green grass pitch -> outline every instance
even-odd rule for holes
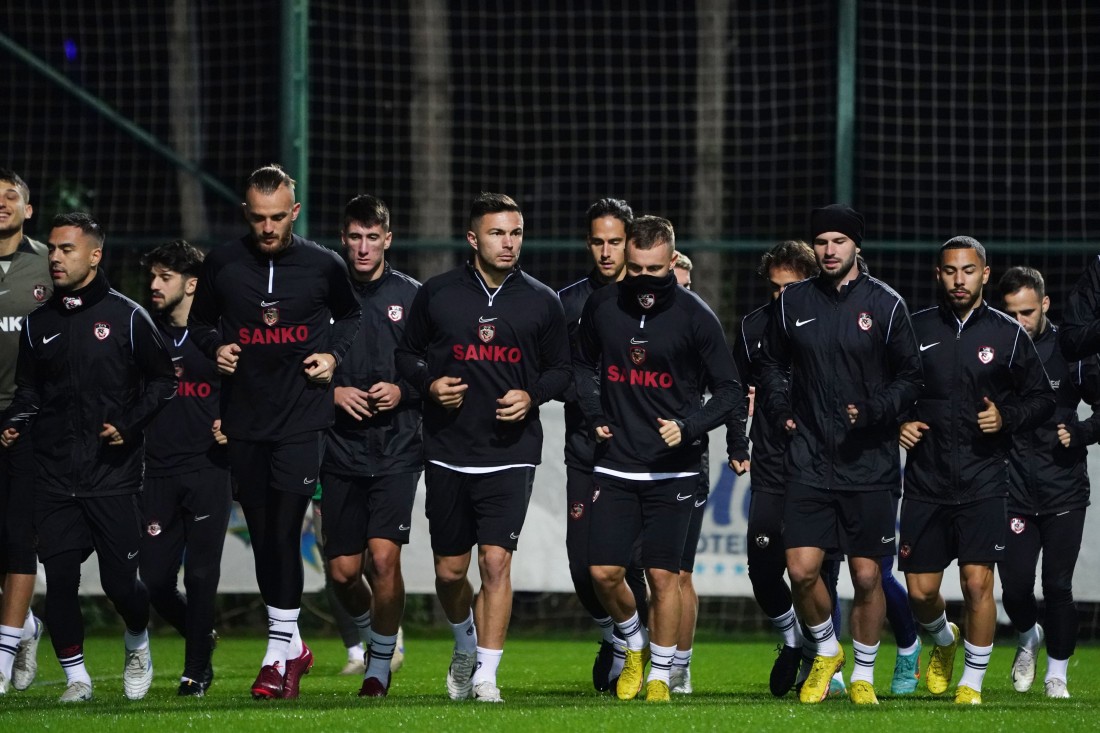
[[[730,730],[758,733],[768,731],[947,732],[968,731],[1094,731],[1100,729],[1100,647],[1080,647],[1070,666],[1071,700],[1047,700],[1041,692],[1045,658],[1041,656],[1036,686],[1027,694],[1014,693],[1007,678],[1013,650],[1006,643],[996,646],[979,707],[955,706],[948,695],[934,699],[921,687],[915,696],[899,699],[887,695],[895,650],[884,644],[878,660],[876,686],[881,704],[874,708],[857,708],[845,699],[830,699],[817,706],[800,705],[793,693],[778,701],[767,692],[767,676],[774,656],[773,645],[763,642],[704,640],[697,644],[692,670],[695,694],[655,706],[640,700],[625,702],[594,692],[589,678],[596,642],[555,639],[516,638],[508,642],[498,678],[506,703],[497,705],[448,701],[443,683],[452,643],[445,639],[407,638],[405,667],[395,676],[388,699],[362,701],[355,696],[361,680],[338,675],[346,656],[338,639],[313,639],[316,663],[312,673],[303,680],[300,700],[255,702],[247,694],[264,650],[264,640],[256,638],[223,638],[215,655],[216,682],[205,699],[177,698],[175,692],[182,663],[183,641],[163,633],[152,639],[156,680],[145,701],[126,701],[121,686],[122,639],[99,637],[87,641],[86,656],[95,684],[95,698],[91,702],[62,707],[56,701],[63,689],[63,676],[46,640],[41,647],[39,679],[29,690],[0,697],[0,730],[21,733],[44,730],[86,733],[105,731],[279,731],[283,733],[354,731],[486,731],[578,733],[593,731]],[[962,654],[956,660],[956,675],[961,674]]]

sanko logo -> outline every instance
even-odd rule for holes
[[[22,317],[14,316],[9,316],[0,318],[0,331],[7,332],[18,332],[21,327]]]
[[[288,326],[266,329],[253,329],[243,328],[239,330],[239,340],[242,345],[255,344],[276,344],[305,342],[309,336],[309,328],[303,324],[298,326]]]

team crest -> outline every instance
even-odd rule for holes
[[[571,503],[569,515],[571,520],[578,520],[582,518],[584,514],[584,504],[580,502]]]
[[[495,336],[495,325],[491,323],[480,323],[478,330],[478,337],[485,343],[489,343]]]
[[[46,299],[47,295],[47,290],[45,285],[41,284],[36,284],[31,292],[33,296],[37,302],[42,302]]]
[[[157,536],[162,533],[162,528],[158,520],[152,520],[147,526],[146,530],[148,535],[153,537]]]
[[[392,322],[399,322],[403,316],[403,307],[400,305],[390,305],[387,311],[387,315]]]
[[[646,359],[646,352],[644,348],[639,346],[632,346],[629,351],[630,358],[635,365],[642,365]]]
[[[592,501],[593,503],[597,500],[599,496],[601,491],[599,487],[596,487],[593,493],[592,497]]]
[[[759,533],[755,538],[755,543],[759,548],[764,549],[768,547],[770,543],[770,536],[764,533]]]
[[[82,299],[78,296],[65,296],[63,299],[63,304],[67,310],[71,310],[82,307],[83,303]]]
[[[899,554],[901,558],[907,558],[911,555],[912,549],[911,545],[908,543],[903,543],[899,550]]]
[[[1023,533],[1026,528],[1026,524],[1025,520],[1019,517],[1013,517],[1010,521],[1010,529],[1013,533],[1018,535]]]
[[[174,370],[175,375],[177,379],[182,379],[184,375],[184,369],[183,365],[177,362],[173,364]]]
[[[987,346],[982,346],[977,353],[979,361],[984,364],[988,364],[993,360],[995,353],[994,348]]]
[[[652,293],[644,293],[637,296],[638,303],[642,308],[647,309],[651,308],[655,302],[655,295]]]
[[[263,310],[263,320],[266,325],[273,326],[279,322],[279,309],[275,307],[268,307]]]
[[[110,334],[110,325],[104,322],[98,322],[94,324],[94,334],[98,340],[104,341]]]
[[[873,325],[873,320],[871,314],[867,312],[860,312],[857,323],[860,329],[865,332],[870,330]]]

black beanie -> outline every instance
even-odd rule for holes
[[[841,204],[833,204],[825,207],[814,209],[811,213],[811,241],[821,234],[827,232],[839,232],[844,234],[854,241],[857,246],[861,246],[864,229],[864,220],[862,215],[847,205]]]

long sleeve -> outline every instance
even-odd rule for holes
[[[595,313],[590,301],[585,305],[577,332],[577,347],[574,363],[574,381],[577,400],[591,430],[598,426],[606,424],[601,398],[599,369],[601,361],[601,348],[593,318]]]
[[[413,301],[401,342],[395,352],[395,367],[398,375],[422,395],[427,400],[432,377],[429,373],[426,359],[426,355],[432,338],[432,326],[429,311],[430,306],[429,287],[420,287]]]
[[[681,420],[684,441],[689,441],[726,422],[728,430],[733,430],[735,434],[732,445],[731,456],[740,460],[748,459],[748,440],[745,433],[747,418],[747,406],[738,376],[738,372],[718,321],[712,314],[708,313],[696,319],[692,322],[698,354],[707,376],[706,383],[710,385],[712,396],[702,408]],[[731,444],[727,434],[727,445]]]
[[[784,293],[780,297],[770,315],[759,355],[759,368],[756,373],[759,377],[757,399],[764,398],[760,404],[765,416],[769,416],[779,430],[784,431],[787,419],[793,419],[793,415],[787,385],[791,362],[789,340],[784,322]]]
[[[570,351],[564,314],[560,301],[555,297],[547,305],[548,312],[545,325],[540,331],[538,337],[540,373],[535,383],[529,391],[533,404],[540,405],[562,394],[567,388],[572,380]]]
[[[1092,413],[1088,419],[1068,425],[1067,429],[1072,433],[1072,445],[1085,446],[1100,442],[1100,362],[1096,356],[1089,356],[1075,365],[1079,391],[1084,401],[1090,406]]]
[[[4,414],[0,430],[12,427],[20,432],[24,432],[37,414],[41,404],[36,371],[36,364],[29,326],[29,319],[24,318],[22,325],[15,379],[15,391],[13,400]]]
[[[917,342],[908,311],[903,301],[899,300],[892,315],[887,342],[887,354],[893,379],[883,390],[861,404],[857,404],[860,413],[856,423],[856,427],[873,426],[891,430],[896,428],[899,419],[917,399],[923,387],[923,372]]]
[[[346,264],[341,258],[330,272],[328,307],[333,319],[331,352],[339,364],[347,353],[360,327],[361,307],[350,282]]]
[[[131,331],[134,361],[142,378],[142,390],[138,400],[126,414],[115,418],[114,426],[128,444],[132,442],[136,433],[142,431],[159,411],[174,397],[177,389],[177,382],[170,354],[153,322],[143,309],[133,311]]]
[[[1071,291],[1066,301],[1063,322],[1059,329],[1059,345],[1067,361],[1074,361],[1100,353],[1100,254],[1092,257],[1084,273]]]
[[[208,358],[216,359],[217,350],[223,345],[219,327],[220,321],[217,297],[214,287],[217,270],[211,258],[207,257],[203,264],[188,318],[188,328],[191,339]]]
[[[1003,428],[1007,433],[1016,433],[1031,430],[1042,424],[1053,414],[1056,407],[1056,397],[1040,357],[1033,343],[1021,327],[1017,336],[1014,354],[1010,366],[1014,388],[1015,399],[1009,404],[997,406],[1002,418]]]

